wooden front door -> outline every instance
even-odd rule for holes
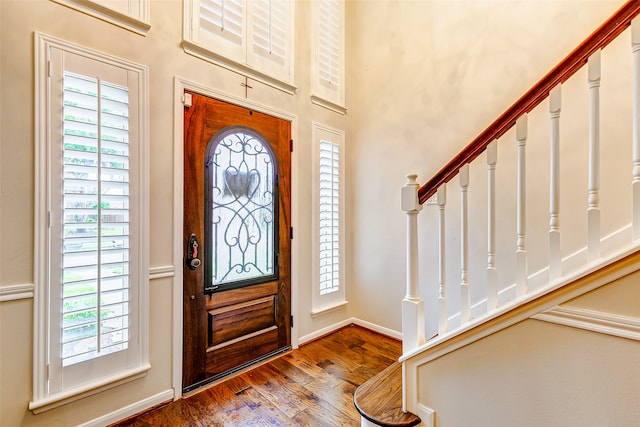
[[[188,391],[290,348],[291,307],[290,262],[290,199],[291,177],[290,122],[193,93],[186,92],[193,99],[184,112],[184,193],[183,356],[183,391]]]

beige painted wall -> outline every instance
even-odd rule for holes
[[[612,12],[622,1],[404,1],[348,0],[348,116],[341,116],[310,103],[309,1],[297,1],[296,66],[297,95],[291,96],[254,82],[250,99],[297,116],[298,130],[295,155],[299,171],[293,203],[297,218],[298,278],[297,282],[298,336],[304,336],[354,316],[395,331],[400,331],[400,302],[404,294],[404,217],[399,208],[399,189],[407,172],[418,172],[423,181]],[[33,195],[34,181],[33,30],[150,66],[151,220],[150,267],[171,266],[173,249],[173,171],[182,166],[173,163],[173,77],[178,76],[236,96],[243,96],[242,77],[185,54],[180,47],[182,36],[182,2],[178,0],[151,0],[151,32],[144,38],[46,0],[0,0],[0,283],[0,287],[33,283]],[[150,351],[152,367],[148,377],[35,417],[26,409],[31,398],[33,307],[31,299],[0,303],[0,425],[65,426],[85,422],[171,388],[172,368],[172,289],[180,284],[166,277],[150,283]],[[348,160],[347,215],[347,293],[349,307],[314,318],[309,315],[311,295],[311,121],[321,122],[347,131]],[[513,55],[514,46],[528,54]]]
[[[397,330],[401,330],[401,311],[388,309],[389,305],[398,307],[405,293],[405,217],[400,208],[399,194],[407,173],[418,173],[420,182],[424,182],[575,47],[624,2],[620,1],[510,1],[480,0],[458,1],[398,1],[355,0],[349,2],[349,28],[348,49],[353,66],[348,68],[349,85],[348,102],[354,107],[349,115],[351,134],[349,144],[350,223],[348,249],[348,274],[354,312],[357,317]],[[421,284],[427,319],[427,335],[435,334],[437,293],[436,208],[427,208],[420,215]],[[482,221],[486,206],[472,211],[470,228],[484,234],[472,240],[472,252],[486,252],[486,220]],[[529,206],[542,209],[549,199],[545,192],[529,188]],[[499,249],[514,254],[515,230],[513,234],[501,234]],[[454,261],[460,254],[456,234],[448,239],[447,256]],[[583,231],[583,213],[564,218],[564,225]],[[448,193],[449,212],[458,217],[456,184]],[[482,193],[487,173],[482,169],[480,178],[472,177],[472,187],[481,189],[477,199],[486,200]],[[459,263],[447,272],[448,281],[453,287],[460,279]],[[451,305],[457,304],[458,289],[450,288]],[[513,187],[516,178],[512,175],[501,182]],[[460,227],[457,218],[447,222],[449,229]],[[474,301],[482,297],[474,293],[483,286],[471,287]],[[503,204],[515,212],[514,198]],[[480,269],[471,266],[483,276],[486,264]],[[505,157],[501,152],[498,159],[503,167]],[[534,176],[534,188],[537,184],[539,177]],[[477,257],[484,264],[487,257]],[[507,221],[515,220],[512,212]]]
[[[33,32],[37,31],[148,66],[150,82],[150,244],[150,268],[173,265],[173,172],[183,166],[174,164],[173,93],[175,76],[239,97],[244,97],[244,77],[185,54],[180,45],[182,38],[182,0],[151,0],[151,30],[145,38],[50,1],[40,0],[0,0],[1,93],[0,100],[1,139],[0,178],[2,212],[0,218],[0,287],[33,284],[34,172],[34,145]],[[145,378],[35,416],[27,410],[32,388],[33,299],[0,302],[0,426],[70,426],[91,420],[172,388],[172,337],[173,321],[173,286],[181,286],[180,279],[164,278],[150,282],[150,356],[152,368]],[[313,318],[309,315],[311,304],[311,122],[316,121],[349,132],[347,117],[314,105],[310,102],[310,3],[296,2],[296,69],[295,80],[298,90],[293,96],[255,82],[249,93],[250,100],[296,116],[298,133],[295,137],[295,156],[298,173],[293,200],[296,224],[297,272],[296,292],[298,315],[296,321],[298,336],[304,336],[351,317],[349,307]]]
[[[573,308],[599,311],[607,313],[614,313],[623,316],[640,319],[640,278],[640,273],[636,273],[625,276],[605,286],[592,291],[578,298],[572,300],[563,305]]]
[[[640,342],[575,328],[533,320],[526,320],[419,367],[419,401],[436,411],[436,424],[441,427],[473,425],[480,427],[523,426],[607,426],[636,427],[640,419],[640,408],[637,404],[640,394]],[[567,305],[640,319],[640,312],[637,307],[640,273],[637,272],[571,301]]]

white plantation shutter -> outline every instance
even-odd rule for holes
[[[252,12],[251,44],[254,54],[271,62],[277,64],[281,67],[287,62],[288,50],[288,36],[289,32],[288,9],[289,0],[251,0]]]
[[[341,74],[340,70],[341,60],[341,30],[342,30],[341,4],[340,0],[324,0],[319,3],[320,12],[318,18],[319,22],[318,33],[318,77],[320,82],[331,87],[339,87],[341,84]]]
[[[344,0],[318,0],[313,2],[313,62],[313,94],[317,99],[313,101],[326,101],[328,107],[344,113],[344,96]]]
[[[185,25],[183,46],[186,52],[282,90],[293,93],[293,31],[295,0],[185,0]]]
[[[36,133],[35,251],[34,334],[34,387],[29,409],[37,413],[93,393],[97,389],[105,389],[143,376],[148,369],[148,199],[146,195],[148,162],[148,72],[146,67],[36,33],[37,56],[35,73]]]
[[[319,245],[320,291],[321,295],[336,291],[340,288],[340,145],[328,141],[320,140],[319,193]]]
[[[242,46],[244,13],[242,0],[200,0],[199,7],[199,26],[202,31],[213,37],[219,37],[224,39],[239,46]]]
[[[313,218],[315,231],[314,236],[314,275],[312,299],[312,315],[318,314],[346,304],[345,296],[344,259],[344,167],[345,163],[344,152],[344,132],[318,123],[312,123],[312,136],[315,144],[314,161],[314,211]]]
[[[62,281],[61,319],[62,330],[61,349],[62,365],[66,366],[127,348],[129,321],[128,313],[129,293],[129,182],[128,88],[103,82],[98,79],[64,72],[63,144]]]

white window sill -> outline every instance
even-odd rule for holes
[[[312,94],[311,99],[312,103],[328,109],[343,115],[345,115],[348,109],[345,107],[322,98]]]
[[[185,52],[196,57],[247,77],[260,82],[289,94],[295,94],[297,87],[289,82],[264,74],[247,65],[236,62],[215,53],[197,44],[191,42],[187,40],[183,40],[182,44]]]
[[[77,387],[54,394],[29,402],[29,408],[34,414],[38,414],[98,393],[134,380],[144,377],[150,369],[151,365],[147,363],[139,367],[131,369],[115,375]]]
[[[89,0],[51,0],[78,11],[118,26],[125,29],[141,35],[146,36],[152,26],[146,20],[142,20],[116,11],[109,8],[93,2]]]
[[[311,316],[312,318],[331,312],[338,310],[344,307],[348,304],[348,301],[345,300],[317,309],[311,311]]]

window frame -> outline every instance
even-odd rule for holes
[[[348,304],[346,297],[345,256],[345,202],[346,198],[345,189],[345,170],[346,166],[345,139],[345,132],[317,122],[312,122],[313,160],[313,253],[312,308],[311,313],[312,317],[339,309]],[[322,295],[320,288],[320,167],[320,141],[327,141],[340,147],[339,170],[339,181],[340,185],[339,202],[339,290]]]
[[[200,34],[199,19],[199,10],[200,0],[183,0],[183,38],[182,45],[185,52],[196,57],[260,82],[289,94],[294,94],[297,88],[294,83],[295,19],[295,1],[284,0],[288,8],[286,19],[288,27],[288,32],[286,36],[287,49],[285,62],[282,67],[275,67],[251,52],[251,39],[253,35],[252,25],[254,21],[252,3],[247,0],[242,0],[243,10],[241,45],[234,48],[222,39],[209,43],[219,45],[219,49],[213,49],[204,42]]]
[[[344,0],[316,0],[311,2],[312,8],[311,13],[312,17],[311,36],[311,82],[312,86],[311,93],[311,102],[340,114],[346,114],[345,83],[345,4]],[[339,4],[339,22],[332,22],[339,27],[339,31],[337,46],[330,46],[338,50],[338,84],[332,87],[324,84],[320,76],[321,62],[321,44],[323,40],[321,36],[321,18],[323,15],[323,4],[331,1],[337,1]]]
[[[149,19],[150,15],[150,0],[128,0],[129,9],[137,10],[137,13],[124,13],[109,7],[108,2],[104,0],[50,0],[62,5],[110,23],[125,29],[141,35],[146,36],[150,30],[151,26]]]
[[[35,189],[34,213],[35,217],[34,244],[34,348],[33,397],[28,407],[36,414],[144,376],[150,368],[148,346],[148,283],[149,279],[148,256],[148,134],[148,67],[130,62],[40,33],[34,32],[35,92]],[[61,366],[62,355],[50,355],[52,330],[52,318],[57,312],[50,307],[51,294],[61,289],[62,282],[54,283],[49,277],[53,267],[50,262],[52,235],[52,198],[60,197],[60,193],[53,194],[54,183],[64,183],[64,178],[55,179],[55,170],[52,166],[52,147],[59,140],[52,127],[55,123],[51,108],[62,98],[52,87],[52,78],[58,71],[52,71],[52,53],[75,55],[93,66],[104,69],[123,68],[134,82],[129,87],[137,86],[136,94],[130,100],[138,136],[130,148],[130,170],[136,177],[130,183],[130,224],[137,232],[135,236],[136,242],[130,249],[130,262],[137,260],[129,274],[130,284],[129,322],[133,331],[129,335],[125,361],[112,367],[108,374],[104,374],[104,367],[114,361],[107,356],[97,357],[70,367],[77,371],[77,365],[85,364],[92,375],[82,377],[82,382],[70,385],[66,384],[55,391],[49,390],[49,384],[62,384],[63,369],[54,366]]]

